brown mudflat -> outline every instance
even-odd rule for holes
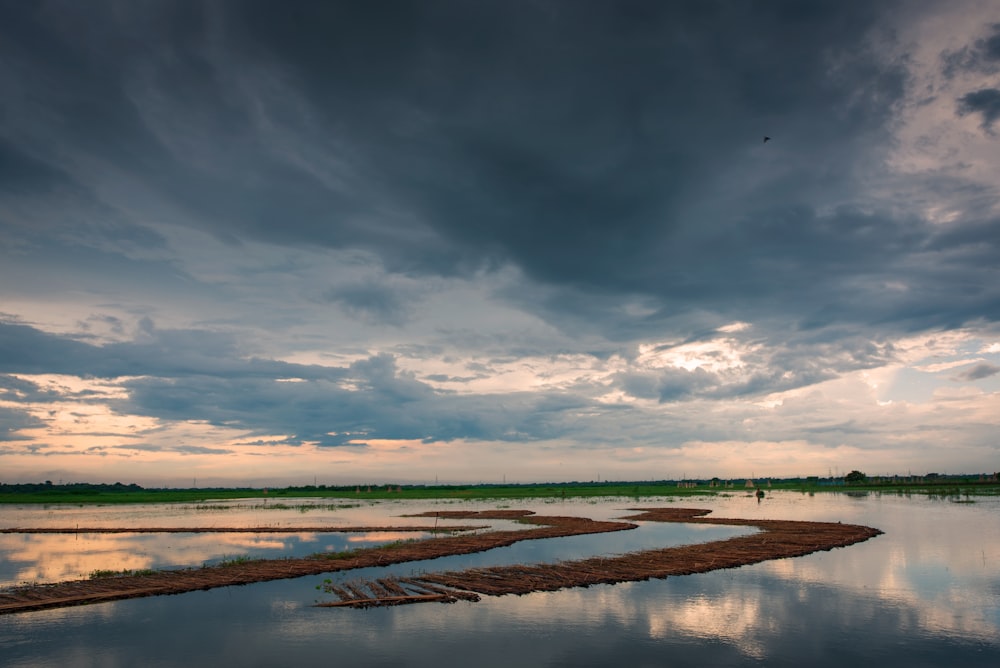
[[[414,542],[360,550],[344,554],[283,559],[243,561],[193,569],[176,570],[18,587],[0,592],[0,614],[7,614],[158,595],[173,594],[311,575],[478,552],[528,539],[547,538],[630,529],[637,525],[623,522],[598,522],[584,518],[550,517],[530,517],[530,511],[501,511],[423,513],[427,517],[479,519],[517,519],[536,526],[532,529],[501,531],[471,535],[450,535]]]
[[[711,518],[702,517],[711,511],[676,508],[646,510],[621,519],[629,520],[695,523],[757,527],[759,533],[712,542],[636,552],[614,557],[599,557],[551,564],[517,565],[467,569],[463,571],[426,574],[411,578],[394,578],[326,586],[328,593],[334,594],[339,600],[318,605],[325,607],[373,607],[432,601],[479,600],[479,595],[499,596],[643,580],[732,568],[773,559],[793,557],[861,542],[883,533],[869,527],[839,523]]]
[[[706,518],[708,511],[685,509],[655,509],[622,519],[627,520],[703,523],[758,527],[761,533],[709,543],[638,552],[612,558],[594,558],[562,563],[488,568],[425,575],[409,579],[390,578],[329,589],[342,600],[326,605],[371,606],[430,601],[478,600],[479,595],[518,594],[594,584],[641,580],[726,568],[846,546],[876,536],[882,532],[863,526],[830,523]],[[0,615],[148,596],[178,593],[442,557],[478,552],[527,540],[626,530],[638,526],[628,521],[597,521],[579,517],[534,516],[528,511],[441,512],[422,515],[462,519],[516,519],[535,526],[531,529],[436,537],[421,541],[367,549],[341,555],[240,562],[201,568],[22,587],[0,592]]]

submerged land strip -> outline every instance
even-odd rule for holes
[[[772,559],[793,557],[861,542],[880,534],[879,530],[863,526],[821,522],[725,519],[703,517],[710,511],[678,508],[648,510],[620,519],[639,521],[677,522],[756,527],[761,532],[719,541],[635,552],[613,557],[598,557],[548,564],[498,566],[428,574],[410,578],[396,577],[325,586],[326,590],[340,600],[317,604],[323,607],[372,607],[429,601],[452,602],[459,600],[479,600],[480,595],[496,596],[558,590],[565,588],[648,580],[736,567]]]
[[[339,600],[317,605],[367,607],[431,601],[478,600],[480,595],[522,594],[573,587],[634,581],[717,570],[847,546],[879,535],[881,531],[868,527],[841,523],[707,518],[708,510],[674,508],[648,509],[616,521],[598,521],[582,517],[536,516],[529,511],[513,510],[428,512],[420,516],[472,520],[506,519],[533,525],[531,529],[442,536],[343,553],[296,558],[243,561],[194,569],[159,571],[106,578],[24,586],[0,592],[0,615],[134,598],[179,593],[401,563],[483,551],[528,540],[636,529],[636,521],[676,522],[755,527],[760,532],[719,541],[550,564],[504,566],[425,574],[412,578],[391,578],[326,586]]]

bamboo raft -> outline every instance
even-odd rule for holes
[[[637,581],[737,567],[772,559],[793,557],[861,542],[880,534],[879,530],[857,525],[834,523],[763,520],[737,520],[703,517],[708,511],[681,509],[654,509],[624,518],[628,520],[699,523],[757,527],[760,533],[707,543],[641,551],[614,557],[600,557],[550,564],[499,566],[423,575],[411,578],[388,578],[325,586],[325,590],[337,597],[337,601],[318,603],[319,607],[369,608],[426,602],[454,603],[459,600],[478,601],[481,595],[497,596]]]

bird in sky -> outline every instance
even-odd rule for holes
[[[767,136],[764,136],[763,141],[763,143],[766,143],[771,140],[771,138]]]

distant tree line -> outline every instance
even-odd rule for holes
[[[120,482],[111,484],[99,483],[80,483],[54,484],[49,479],[41,483],[0,483],[0,493],[13,494],[23,493],[28,494],[80,494],[133,492],[145,489],[134,483],[126,485]]]

